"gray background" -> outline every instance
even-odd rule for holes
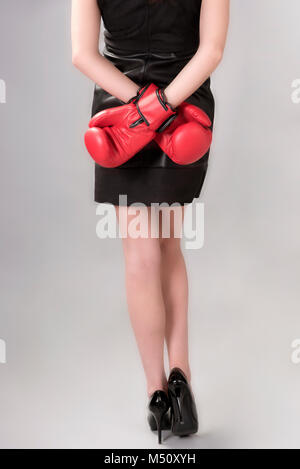
[[[70,0],[0,0],[0,78],[6,81],[8,103],[0,105],[1,159],[0,207],[1,213],[1,298],[0,337],[7,342],[7,364],[0,364],[0,446],[7,448],[117,448],[156,447],[156,437],[149,432],[145,422],[145,382],[126,311],[121,244],[119,240],[98,240],[95,231],[97,219],[93,199],[93,165],[84,148],[82,138],[90,113],[93,84],[72,67],[70,40]],[[232,0],[231,26],[224,60],[212,79],[217,105],[215,135],[209,171],[201,198],[206,204],[205,248],[186,252],[190,276],[191,357],[194,387],[201,417],[201,433],[188,439],[167,438],[164,445],[171,448],[282,448],[300,447],[300,404],[299,400],[300,366],[291,362],[291,341],[300,337],[299,296],[300,253],[299,220],[299,126],[300,104],[293,104],[291,82],[299,77],[300,5],[298,0]]]

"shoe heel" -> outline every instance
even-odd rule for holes
[[[158,444],[161,444],[162,442],[162,436],[161,421],[158,421],[157,419],[157,424],[158,440]]]
[[[155,413],[153,412],[151,416],[152,418],[150,422],[150,427],[152,430],[156,430],[158,434],[158,443],[161,444],[162,440],[162,431],[164,427],[163,422],[164,424],[164,418],[166,417],[166,413],[161,414],[159,413]]]
[[[158,436],[158,443],[161,444],[162,440],[162,430],[166,429],[170,429],[171,425],[170,420],[170,406],[169,399],[166,393],[163,391],[158,390],[151,396],[150,401],[148,405],[149,414],[148,415],[148,420],[151,430],[157,430]]]
[[[178,423],[183,423],[183,418],[181,410],[180,394],[180,390],[174,387],[171,389],[169,389],[169,395],[173,413],[173,421],[180,422]]]
[[[198,422],[197,413],[193,396],[189,387],[186,383],[181,382],[175,383],[174,382],[169,384],[169,395],[172,411],[172,425],[171,429],[174,434],[180,436],[184,436],[198,432]]]

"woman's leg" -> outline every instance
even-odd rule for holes
[[[167,344],[170,368],[177,367],[181,368],[184,372],[190,381],[190,371],[188,351],[188,281],[185,261],[181,249],[181,239],[175,237],[176,231],[178,232],[178,225],[183,223],[184,208],[179,207],[174,211],[178,210],[177,214],[182,216],[171,216],[171,229],[169,238],[160,237],[161,253],[161,272],[162,284],[166,313],[166,340]]]
[[[162,294],[160,270],[161,257],[160,242],[158,238],[151,238],[148,231],[148,237],[144,239],[140,238],[135,239],[130,236],[123,238],[123,246],[125,261],[126,284],[127,298],[129,313],[146,376],[148,392],[150,396],[156,389],[166,389],[166,377],[164,367],[164,361],[165,311],[164,303]],[[127,207],[116,207],[116,211],[121,231],[127,230],[134,217],[129,214]],[[146,218],[150,228],[150,209],[144,208],[141,213],[144,222]],[[124,214],[128,218],[124,222]]]

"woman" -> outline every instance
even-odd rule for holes
[[[162,140],[171,137],[184,105],[201,110],[213,123],[214,113],[214,100],[210,88],[210,75],[221,61],[227,33],[229,14],[229,0],[73,0],[72,13],[72,30],[73,64],[96,83],[92,113],[103,122],[115,107],[136,105],[145,85],[151,83],[158,90],[170,117],[176,119],[159,134],[152,135],[140,144],[131,136],[120,154],[115,155],[114,141],[109,148],[105,139],[107,152],[105,163],[95,165],[95,202],[114,204],[121,229],[125,230],[133,219],[128,207],[134,203],[142,203],[146,206],[141,212],[149,222],[148,237],[139,238],[128,236],[123,238],[126,273],[126,285],[129,313],[146,376],[149,405],[148,421],[152,430],[157,430],[160,443],[162,429],[170,428],[175,435],[187,435],[198,431],[197,413],[190,384],[191,376],[188,353],[188,284],[185,264],[180,245],[180,238],[176,236],[176,213],[183,216],[184,206],[200,194],[207,168],[209,152],[195,161],[178,163]],[[174,217],[170,217],[170,237],[162,236],[162,218],[159,219],[159,237],[150,236],[151,223],[155,223],[150,216],[151,203],[177,204]],[[103,53],[99,53],[99,37],[101,16],[105,26],[105,47]],[[167,345],[170,373],[168,380],[164,367],[163,353],[165,340]],[[183,137],[185,144],[191,141],[190,134]],[[125,202],[120,201],[120,194],[127,196]],[[117,155],[117,162],[109,167],[111,162]],[[128,145],[133,147],[127,156]],[[125,125],[119,118],[118,126]],[[102,146],[99,159],[104,151]]]

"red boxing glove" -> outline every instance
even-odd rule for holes
[[[176,117],[176,113],[166,101],[163,91],[153,84],[149,84],[139,90],[136,97],[132,98],[127,104],[101,111],[92,118],[89,124],[90,129],[85,133],[85,144],[92,158],[101,166],[111,168],[116,167],[126,162],[139,151],[156,136],[156,130],[161,130],[166,128]]]
[[[179,107],[177,119],[163,132],[157,134],[155,140],[166,154],[176,163],[182,165],[192,164],[204,156],[210,147],[212,139],[211,122],[207,114],[197,106],[184,102]]]

